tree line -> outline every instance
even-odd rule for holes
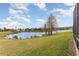
[[[0,29],[0,32],[6,31],[19,32],[45,32],[46,35],[52,35],[54,33],[52,32],[57,32],[57,30],[67,30],[73,27],[58,27],[57,21],[56,17],[52,14],[50,14],[46,22],[42,28],[27,28],[23,29],[19,28],[15,29],[7,29],[5,26],[4,29]]]

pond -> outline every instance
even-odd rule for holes
[[[39,36],[39,37],[43,35],[45,33],[43,32],[20,32],[22,33],[10,34],[8,35],[4,38],[15,39],[15,38],[22,39],[31,38],[37,36],[35,37]]]

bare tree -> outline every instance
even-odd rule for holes
[[[57,22],[55,16],[54,17],[51,13],[50,16],[49,15],[48,20],[45,25],[45,29],[47,29],[47,32],[45,32],[49,35],[53,35],[52,34],[53,31],[57,31]]]

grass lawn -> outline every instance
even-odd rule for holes
[[[71,38],[72,40],[72,32],[62,32],[64,33],[59,33],[55,35],[42,37],[29,39],[24,40],[16,39],[18,40],[13,40],[1,38],[0,41],[0,55],[5,55],[3,56],[8,55],[15,56],[13,55],[19,56],[17,55],[21,56],[19,55],[24,56],[28,56],[26,55],[31,56],[38,56],[36,55],[41,56],[49,56],[56,55],[54,56],[61,55],[59,56],[64,55],[65,55],[65,52],[68,47],[68,43]]]

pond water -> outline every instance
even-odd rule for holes
[[[20,32],[22,33],[10,34],[5,37],[8,38],[13,39],[17,37],[18,38],[23,38],[21,39],[30,38],[36,36],[41,36],[45,33],[43,32]]]

